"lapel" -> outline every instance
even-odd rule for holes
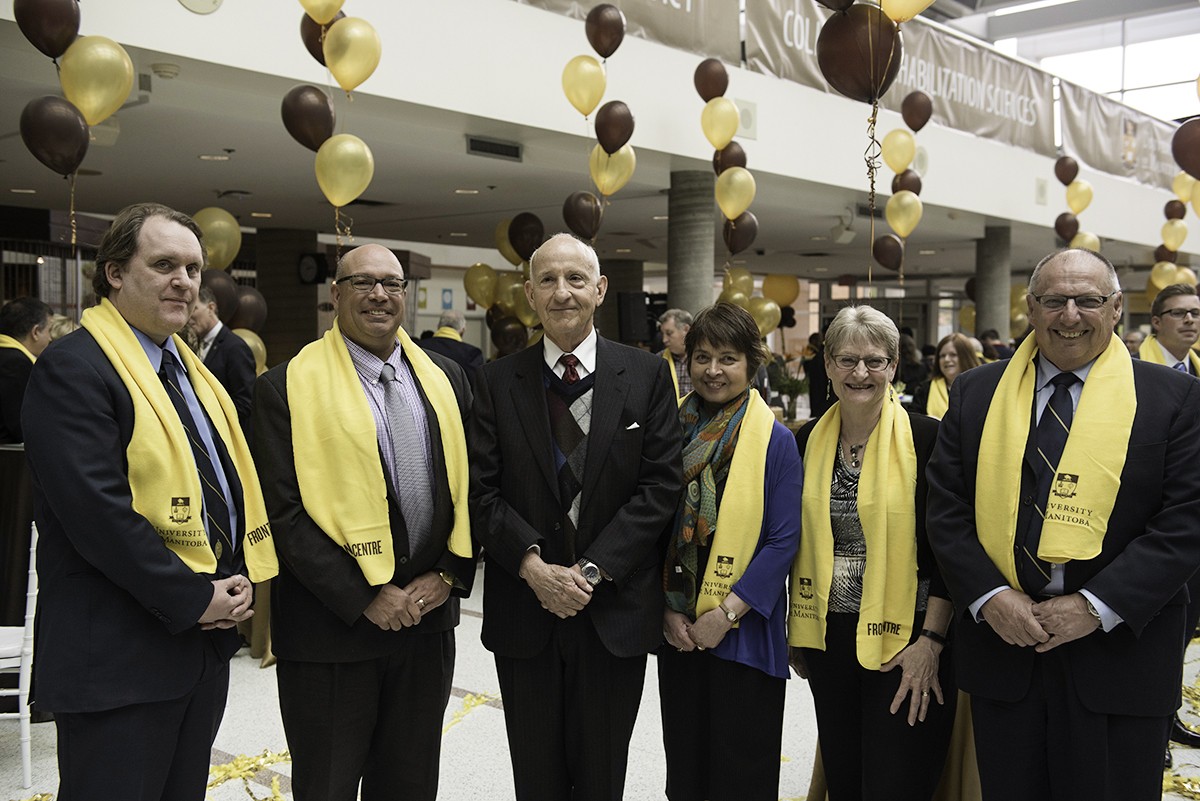
[[[581,512],[586,509],[594,491],[618,425],[628,390],[628,383],[625,375],[626,363],[618,358],[613,346],[602,337],[598,337],[595,380],[593,391],[592,415],[588,439],[588,449],[585,463],[581,502]]]
[[[517,354],[507,357],[515,361],[512,399],[516,415],[525,433],[531,457],[540,470],[553,497],[558,501],[558,487],[557,476],[552,461],[553,444],[542,374],[544,359],[541,341]]]

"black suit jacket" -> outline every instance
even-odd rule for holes
[[[427,351],[439,353],[453,360],[462,367],[473,387],[477,380],[478,371],[482,369],[484,362],[482,351],[473,345],[446,337],[433,336],[418,341],[419,345]]]
[[[1099,630],[1056,649],[1067,662],[1080,700],[1089,710],[1107,714],[1162,716],[1174,713],[1180,691],[1187,581],[1200,564],[1200,539],[1195,524],[1200,512],[1200,383],[1163,366],[1133,361],[1133,376],[1138,403],[1118,492],[1101,553],[1093,559],[1070,561],[1064,568],[1065,593],[1087,588],[1125,620],[1108,633]],[[994,484],[976,485],[980,440],[988,407],[1007,362],[995,362],[965,372],[955,380],[928,475],[930,490],[928,534],[959,613],[957,666],[960,687],[969,693],[1004,701],[1019,701],[1030,687],[1035,650],[1005,644],[986,622],[976,623],[966,608],[984,594],[1008,583],[983,550],[976,533],[973,502],[977,491],[996,492]],[[1021,473],[1017,531],[1023,531],[1034,508],[1033,441],[1030,437]]]
[[[663,533],[673,520],[681,486],[681,439],[676,400],[666,361],[649,353],[598,338],[591,419],[576,542],[578,556],[592,560],[613,578],[600,583],[585,610],[605,648],[618,657],[647,654],[661,642]],[[534,592],[517,574],[529,546],[539,545],[545,562],[572,565],[560,528],[562,516],[543,378],[543,345],[539,343],[516,354],[486,365],[481,374],[471,430],[473,531],[486,552],[483,644],[497,655],[518,658],[532,657],[546,645],[557,618],[541,607]]]
[[[38,552],[39,591],[34,668],[35,699],[40,709],[56,712],[89,712],[182,697],[199,679],[206,652],[213,648],[227,660],[241,644],[235,629],[204,631],[196,624],[212,599],[211,577],[196,574],[165,546],[149,522],[133,510],[125,453],[132,436],[134,411],[128,391],[90,333],[81,329],[59,340],[40,357],[29,380],[23,424],[35,488],[35,517],[40,533]],[[234,494],[242,522],[240,484],[234,478]]]
[[[21,412],[26,388],[34,363],[21,351],[11,348],[0,348],[0,444],[10,444],[23,442]]]
[[[279,658],[315,662],[350,662],[374,658],[401,649],[411,635],[452,629],[459,621],[459,597],[469,593],[474,577],[474,560],[453,556],[445,546],[454,518],[437,417],[422,389],[433,457],[435,502],[432,536],[421,551],[410,553],[407,530],[389,478],[388,496],[396,569],[391,583],[403,587],[421,573],[438,569],[450,571],[462,584],[442,606],[425,614],[418,626],[398,631],[383,631],[362,614],[380,591],[368,583],[356,561],[320,529],[307,512],[296,479],[285,362],[259,377],[254,398],[255,454],[280,564],[280,574],[272,583],[271,627],[273,651]],[[465,421],[469,415],[472,393],[459,366],[437,354],[429,354],[450,379]],[[328,454],[330,471],[338,469],[337,452]]]
[[[237,410],[239,421],[248,440],[252,440],[251,417],[252,395],[256,374],[255,360],[249,345],[223,324],[204,358],[205,367],[210,370],[230,395]]]

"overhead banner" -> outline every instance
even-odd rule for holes
[[[1151,186],[1169,189],[1179,169],[1172,154],[1171,143],[1176,129],[1174,125],[1145,114],[1108,97],[1061,80],[1063,150],[1082,164],[1097,170],[1130,178]]]
[[[933,104],[933,121],[944,126],[1050,156],[1056,155],[1053,131],[1053,80],[1050,74],[935,27],[918,18],[902,25],[903,55],[899,73],[880,105],[898,112],[904,97],[917,89],[929,95]],[[833,93],[821,72],[817,60],[817,41],[824,22],[832,12],[812,0],[746,0],[746,56],[748,68]]]
[[[729,0],[617,0],[613,2],[626,16],[626,34],[705,56],[715,57],[729,64],[737,65],[741,64],[741,42],[738,4]],[[574,0],[515,0],[520,3],[567,15],[583,21],[596,2],[592,0],[581,2]]]

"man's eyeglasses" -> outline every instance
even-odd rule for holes
[[[335,284],[349,284],[351,288],[360,293],[371,293],[376,285],[380,284],[388,295],[400,295],[407,289],[408,279],[388,278],[376,278],[365,275],[357,274],[343,277],[334,281]]]
[[[1076,308],[1084,310],[1097,310],[1104,306],[1110,298],[1121,290],[1116,290],[1108,295],[1095,295],[1066,296],[1050,294],[1032,296],[1044,309],[1055,311],[1064,309],[1070,301],[1074,302]]]
[[[854,370],[861,361],[870,372],[879,372],[884,370],[892,361],[886,357],[878,356],[865,357],[854,355],[838,355],[833,357],[833,362],[839,369],[846,370]]]
[[[1171,317],[1177,320],[1183,320],[1186,316],[1195,319],[1200,320],[1200,309],[1190,309],[1177,308],[1162,311],[1162,315]]]

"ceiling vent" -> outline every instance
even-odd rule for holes
[[[522,162],[522,144],[472,135],[466,135],[467,154],[518,162]]]

